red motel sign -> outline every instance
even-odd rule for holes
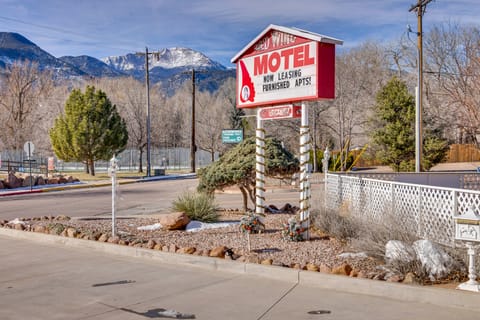
[[[335,45],[344,43],[340,40],[299,29],[270,25],[258,36],[233,58],[232,63],[237,63],[237,108],[246,108],[321,99],[333,99],[335,95]]]

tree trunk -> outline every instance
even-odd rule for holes
[[[93,176],[95,176],[95,171],[94,162],[93,160],[89,160],[90,170],[90,174]]]
[[[215,159],[214,160],[215,156],[215,152],[213,150],[210,152],[211,156],[211,162],[213,163]]]
[[[244,187],[240,185],[238,185],[239,188],[242,194],[243,198],[243,211],[246,212],[248,211],[248,193]]]
[[[88,174],[90,173],[89,169],[89,165],[87,160],[85,163],[85,173]]]
[[[139,150],[139,164],[138,169],[139,167],[138,171],[139,173],[143,173],[143,147],[141,147],[137,150]]]

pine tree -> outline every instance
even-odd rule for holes
[[[381,162],[390,166],[396,171],[414,171],[415,167],[415,99],[408,91],[406,84],[394,76],[380,91],[376,96],[375,114],[372,120],[373,126],[372,137],[373,141],[378,149],[377,156]],[[423,168],[427,170],[436,164],[443,160],[448,147],[447,142],[443,139],[439,137],[439,132],[434,130],[426,130],[423,136],[423,159],[422,164]]]
[[[94,162],[98,160],[108,160],[115,154],[117,154],[125,149],[128,139],[128,133],[125,121],[122,119],[117,111],[116,106],[112,104],[104,92],[97,90],[92,86],[87,86],[84,94],[78,89],[73,90],[66,102],[65,107],[65,112],[56,119],[53,127],[50,131],[50,136],[53,148],[57,157],[65,161],[81,161],[87,164],[88,171],[91,175],[95,175],[94,166]]]

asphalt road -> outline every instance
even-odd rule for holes
[[[98,216],[111,215],[112,201],[112,191],[110,186],[99,187],[18,195],[0,197],[0,219],[10,220],[14,218],[65,215],[72,217]],[[187,190],[194,190],[198,184],[198,179],[178,179],[176,180],[164,180],[120,185],[116,210],[117,216],[125,216],[166,213],[171,211],[172,201]],[[298,205],[299,193],[291,187],[283,188],[267,188],[266,196],[267,204],[273,204],[277,206],[282,206],[287,202],[293,205]],[[238,192],[216,194],[216,202],[223,208],[242,208],[242,195]]]

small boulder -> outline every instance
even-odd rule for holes
[[[190,219],[185,212],[175,212],[169,214],[163,215],[159,218],[159,222],[163,227],[164,228],[168,230],[178,230],[185,229],[186,225],[190,222]]]
[[[26,176],[23,180],[22,185],[23,187],[27,187],[35,185],[35,177],[30,175]]]
[[[343,275],[349,276],[352,270],[352,268],[349,264],[345,263],[341,265],[332,269],[332,274]]]
[[[109,237],[107,234],[101,234],[101,235],[98,239],[97,241],[102,242],[107,242],[107,241]]]
[[[5,189],[5,187],[3,183],[4,182],[0,180],[0,189]]]
[[[390,263],[396,260],[406,263],[410,262],[415,260],[416,256],[415,251],[413,247],[401,241],[395,240],[391,240],[386,243],[385,248],[385,257],[386,263]]]
[[[272,259],[264,259],[266,260],[262,260],[261,263],[263,265],[272,265],[273,261]]]
[[[316,265],[312,263],[308,263],[306,266],[307,271],[319,272],[320,270],[320,268]]]
[[[319,272],[324,273],[332,273],[332,269],[326,265],[322,264],[321,264],[319,268]]]
[[[14,189],[17,188],[21,187],[22,183],[21,179],[17,178],[14,173],[9,173],[6,181],[10,188]]]
[[[76,238],[78,234],[78,232],[75,228],[71,227],[68,227],[66,230],[67,237],[74,238]]]
[[[157,243],[153,248],[154,250],[158,250],[161,251],[163,246],[162,245],[162,244]]]
[[[214,248],[210,251],[209,256],[212,257],[224,258],[225,256],[225,252],[228,248],[224,246],[221,246]]]
[[[168,249],[168,251],[174,253],[179,249],[175,244],[171,244]]]
[[[45,185],[46,184],[45,182],[45,178],[44,180],[43,176],[38,176],[36,179],[36,180],[35,184],[41,186],[41,185]]]
[[[455,269],[460,267],[456,261],[443,249],[438,245],[428,240],[419,240],[414,242],[413,247],[415,251],[418,258],[422,264],[422,265],[428,272],[431,280],[440,279],[448,275]]]
[[[180,248],[177,252],[177,253],[188,254],[193,254],[196,250],[196,248],[192,247],[184,247]]]
[[[153,249],[154,248],[156,244],[155,240],[150,239],[145,245],[145,248],[149,249]]]

